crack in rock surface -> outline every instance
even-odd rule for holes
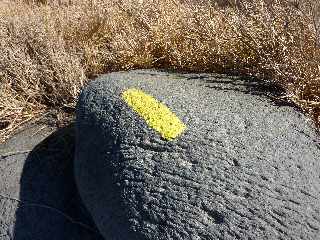
[[[272,101],[268,94],[259,91],[259,83],[249,80],[205,74],[182,74],[148,70],[134,70],[136,71],[114,73],[103,75],[88,85],[81,94],[77,105],[76,142],[74,169],[77,186],[83,201],[105,239],[133,240],[216,239],[316,239],[320,236],[320,151],[314,126],[304,115],[292,107],[280,105]],[[183,133],[171,141],[165,141],[158,132],[153,129],[121,98],[121,94],[129,88],[140,89],[164,104],[187,126]]]

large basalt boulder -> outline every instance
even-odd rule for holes
[[[320,149],[315,129],[312,124],[306,117],[291,106],[281,106],[270,99],[274,92],[265,97],[266,86],[252,80],[217,75],[199,74],[181,74],[142,70],[103,75],[88,85],[81,94],[77,107],[76,131],[75,174],[77,186],[83,201],[105,239],[133,240],[151,239],[155,240],[182,239],[316,239],[320,237]],[[170,117],[162,115],[164,104],[173,113]],[[162,103],[155,108],[152,98]],[[136,91],[136,96],[130,95],[130,91]],[[164,133],[168,125],[170,131]]]

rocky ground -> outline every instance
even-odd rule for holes
[[[79,199],[73,176],[74,127],[71,126],[58,130],[49,126],[41,124],[33,124],[25,127],[25,129],[16,135],[4,144],[0,146],[0,240],[17,240],[28,239],[37,240],[50,239],[54,240],[73,239],[78,239],[99,240],[103,239],[95,228],[80,200]]]

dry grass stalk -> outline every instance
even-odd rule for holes
[[[313,117],[316,123],[320,124],[320,49],[319,45],[320,31],[319,1],[304,0],[300,1],[259,0],[255,1],[199,0],[85,0],[78,1],[66,0],[17,0],[0,2],[0,141],[6,139],[20,124],[49,109],[74,105],[80,90],[87,80],[100,73],[137,68],[162,68],[202,72],[233,72],[255,76],[282,86],[287,92],[287,99],[297,104]]]

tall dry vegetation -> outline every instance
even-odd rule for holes
[[[61,0],[1,0],[0,5],[0,141],[5,139],[23,123],[40,115],[53,108],[62,111],[67,108],[73,108],[80,90],[87,80],[101,73],[138,68],[162,68],[189,71],[229,73],[230,72],[255,76],[263,80],[268,80],[286,89],[285,99],[293,102],[302,108],[313,117],[316,123],[320,124],[320,3],[315,1],[263,0],[220,1],[200,0]]]

